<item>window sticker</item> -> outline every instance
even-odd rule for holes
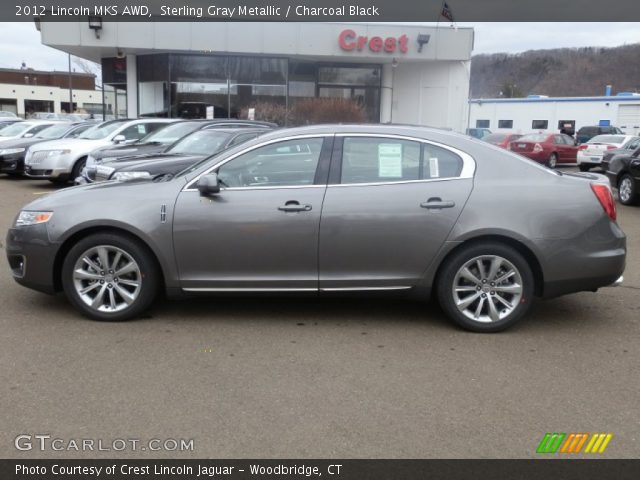
[[[382,178],[402,178],[402,144],[378,144],[378,159],[379,169],[378,176]]]
[[[430,177],[433,178],[438,178],[440,177],[439,168],[439,162],[437,157],[430,157],[429,160],[429,165]]]
[[[145,125],[143,124],[138,124],[137,127],[138,133],[141,134],[145,134],[146,130]]]

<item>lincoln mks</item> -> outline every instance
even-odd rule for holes
[[[125,320],[139,316],[162,290],[170,297],[203,294],[375,294],[396,293],[419,299],[437,298],[448,317],[465,329],[490,333],[511,326],[526,314],[535,296],[546,298],[582,291],[591,291],[620,282],[625,264],[625,235],[616,222],[615,203],[605,177],[592,174],[571,174],[555,171],[513,153],[473,138],[437,129],[394,125],[326,125],[273,131],[201,161],[174,176],[163,176],[154,181],[108,182],[67,188],[31,202],[19,213],[8,234],[6,248],[13,277],[21,284],[48,293],[63,291],[73,305],[85,315],[96,320]]]

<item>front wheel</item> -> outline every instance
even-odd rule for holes
[[[618,194],[620,202],[625,205],[635,205],[638,201],[637,193],[637,188],[635,184],[634,180],[631,175],[625,173],[620,179],[618,183]]]
[[[485,333],[498,332],[510,327],[522,318],[529,309],[533,298],[534,288],[534,278],[531,268],[525,258],[516,250],[506,245],[495,242],[485,242],[463,248],[445,262],[438,277],[437,288],[439,301],[441,306],[450,319],[463,328],[471,331]]]
[[[140,314],[150,306],[157,294],[159,282],[159,272],[155,261],[151,254],[137,241],[125,236],[111,233],[99,233],[84,238],[71,248],[64,261],[62,271],[62,282],[65,293],[72,304],[85,315],[92,319],[106,321],[119,321],[131,319]]]

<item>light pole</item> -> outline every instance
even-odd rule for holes
[[[69,93],[69,109],[68,113],[70,114],[73,113],[73,100],[72,81],[71,60],[71,54],[68,54],[68,71]]]

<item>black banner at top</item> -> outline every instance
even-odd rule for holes
[[[571,22],[604,21],[608,22],[640,20],[640,2],[636,0],[609,0],[605,2],[593,0],[539,0],[533,1],[489,0],[359,0],[355,2],[343,0],[12,0],[3,0],[0,4],[0,22],[31,21],[36,17],[43,21],[75,21],[96,15],[102,21],[214,21],[365,22],[525,22],[554,21]]]

